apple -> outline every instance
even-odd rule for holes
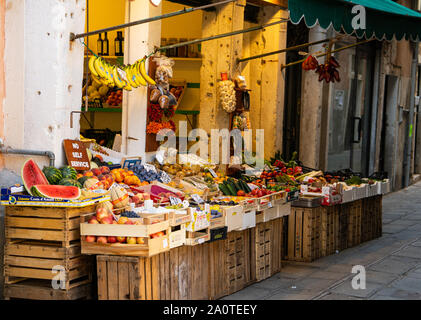
[[[150,199],[150,194],[146,193],[143,193],[143,199],[146,200],[150,200],[151,198]]]
[[[89,235],[85,237],[85,241],[88,242],[94,242],[96,241],[96,237],[94,236]]]
[[[97,243],[103,243],[103,244],[107,243],[107,238],[104,236],[99,236],[97,239]]]
[[[99,168],[102,174],[106,174],[110,173],[110,171],[109,167],[105,166],[103,166]]]
[[[114,219],[113,219],[112,215],[108,215],[107,217],[103,218],[100,222],[103,224],[112,224]]]
[[[125,224],[130,220],[126,217],[120,217],[118,221],[118,224]]]
[[[99,176],[101,174],[101,170],[98,168],[95,168],[91,169],[92,173],[96,176]]]
[[[117,237],[116,238],[119,243],[124,243],[126,241],[126,237],[122,237],[119,236]]]
[[[133,221],[129,220],[125,222],[125,224],[130,225],[134,225],[135,223]]]
[[[108,236],[107,239],[108,243],[115,243],[117,242],[117,238],[114,236]]]
[[[136,244],[137,242],[136,238],[134,237],[127,237],[127,244]]]
[[[112,224],[118,224],[118,222],[114,219],[113,218]]]
[[[107,209],[103,207],[101,207],[97,209],[96,213],[96,217],[98,221],[100,221],[107,217],[109,215]]]
[[[96,217],[94,216],[90,218],[88,222],[90,224],[99,224],[99,223]]]
[[[141,237],[137,237],[136,239],[136,243],[139,244],[144,244],[144,239]]]

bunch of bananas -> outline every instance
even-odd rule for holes
[[[102,85],[106,85],[110,87],[117,87],[128,91],[141,86],[154,85],[157,83],[147,74],[145,66],[146,57],[136,61],[133,65],[126,65],[121,68],[110,64],[105,60],[103,58],[92,55],[89,60],[88,66],[93,80],[97,83]]]

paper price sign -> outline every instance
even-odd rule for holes
[[[175,205],[182,204],[182,203],[181,199],[175,197],[171,197],[171,195],[169,198],[171,205]]]
[[[157,172],[155,166],[154,166],[150,164],[145,163],[144,166],[144,167],[148,172],[150,171]]]
[[[162,182],[166,184],[172,181],[171,180],[171,179],[166,172],[162,171],[161,172],[161,178]]]
[[[213,169],[209,168],[208,170],[214,178],[217,178],[217,175]]]
[[[199,204],[204,202],[204,201],[200,196],[196,194],[192,194],[191,196],[195,202]]]

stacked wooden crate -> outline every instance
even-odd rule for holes
[[[61,299],[65,300],[90,298],[92,291],[92,277],[93,265],[91,257],[81,255],[80,234],[79,228],[81,216],[95,210],[95,206],[90,206],[79,208],[60,208],[17,206],[7,206],[5,212],[5,234],[6,242],[5,246],[4,263],[5,284],[4,295],[6,299],[18,298],[25,299]]]

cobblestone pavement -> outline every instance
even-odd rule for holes
[[[336,254],[319,259],[311,263],[283,262],[281,272],[263,281],[252,285],[227,297],[223,299],[244,300],[252,299],[263,300],[291,300],[295,299],[304,300],[314,299],[329,300],[400,300],[404,299],[421,300],[421,181],[403,190],[383,196],[383,236],[379,238],[345,250]],[[366,270],[366,289],[354,290],[351,285],[352,279],[355,275],[351,271],[354,265],[363,265]]]

